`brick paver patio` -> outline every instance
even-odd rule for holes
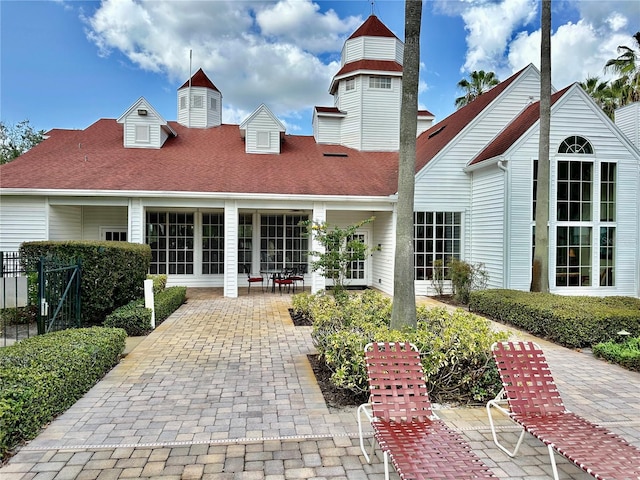
[[[188,302],[134,348],[122,361],[75,405],[45,428],[38,437],[23,447],[0,470],[1,480],[118,479],[122,478],[283,480],[288,479],[384,479],[383,466],[379,457],[367,466],[358,446],[355,408],[328,409],[306,356],[315,352],[310,335],[311,327],[294,327],[289,316],[290,296],[257,292],[234,299],[222,298],[219,291],[210,289],[189,289]],[[592,358],[588,353],[573,351],[540,341],[568,408],[623,435],[630,442],[640,447],[640,375]],[[546,446],[528,436],[517,459],[509,458],[494,446],[483,407],[469,408],[443,408],[437,413],[461,432],[500,479],[550,479]],[[563,479],[587,479],[592,477],[560,458],[558,464]],[[516,439],[518,431],[507,422],[501,424],[501,434]]]

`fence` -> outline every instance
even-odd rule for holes
[[[37,272],[27,272],[23,266],[18,252],[0,252],[0,347],[10,345],[19,340],[33,336],[37,334]]]

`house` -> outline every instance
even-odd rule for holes
[[[254,271],[299,267],[314,292],[326,288],[326,279],[309,269],[309,251],[321,250],[298,223],[306,219],[344,226],[375,216],[356,234],[363,242],[380,248],[364,261],[352,266],[349,282],[355,286],[372,286],[392,295],[400,99],[402,80],[403,44],[376,16],[370,16],[344,43],[340,68],[328,86],[335,105],[314,107],[312,136],[292,135],[264,103],[238,126],[221,123],[222,94],[201,69],[177,90],[177,122],[165,120],[143,96],[117,119],[101,119],[83,130],[51,130],[46,140],[13,162],[0,167],[0,251],[15,251],[24,240],[121,240],[150,244],[152,251],[151,273],[168,273],[169,284],[223,287],[225,296],[235,297],[246,282],[243,265]],[[416,295],[432,293],[433,261],[455,257],[486,266],[490,287],[529,290],[531,276],[538,139],[539,72],[531,64],[435,125],[429,111],[418,112],[415,206],[415,262]],[[639,139],[640,109],[632,105],[620,111],[619,127],[608,119],[576,83],[553,93],[550,162],[550,283],[553,293],[640,296],[640,162]]]

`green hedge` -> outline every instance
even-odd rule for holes
[[[370,289],[360,294],[352,294],[338,301],[332,296],[323,294],[303,297],[299,301],[294,297],[295,310],[302,314],[308,314],[313,320],[312,337],[319,353],[332,371],[332,382],[339,387],[358,393],[365,393],[368,389],[364,356],[364,348],[367,343],[377,341],[408,341],[414,343],[422,354],[423,361],[430,397],[434,402],[458,402],[462,403],[483,402],[497,394],[501,387],[498,374],[490,353],[490,348],[493,342],[506,339],[506,334],[491,331],[489,322],[485,319],[459,309],[452,313],[444,309],[418,308],[418,329],[393,330],[389,328],[392,304],[390,299]]]
[[[617,331],[626,330],[635,336],[640,335],[640,299],[628,297],[608,297],[566,296],[510,290],[485,290],[473,292],[470,297],[469,310],[489,317],[502,323],[514,325],[535,335],[572,348],[587,347],[598,343],[618,338]]]
[[[70,407],[117,363],[125,347],[126,334],[123,330],[98,327],[81,329],[70,329],[29,338],[10,346],[0,349],[0,457],[4,457],[21,442],[34,438],[43,426]]]
[[[593,352],[595,356],[617,364],[629,370],[640,372],[640,336],[629,340],[623,343],[618,343],[613,341],[597,344],[593,346]]]
[[[139,299],[117,309],[109,315],[107,317],[104,323],[104,327],[115,327],[124,329],[129,336],[140,336],[148,334],[151,330],[151,310],[144,307],[145,304],[144,299]],[[155,319],[157,327],[159,325],[184,303],[186,296],[186,287],[178,286],[174,286],[166,289],[154,295]]]
[[[119,242],[51,241],[42,241],[38,242],[25,242],[20,247],[20,254],[27,271],[36,270],[40,257],[53,257],[65,260],[82,259],[81,284],[81,320],[83,326],[102,324],[106,315],[117,308],[143,296],[144,285],[151,259],[151,251],[148,245]]]

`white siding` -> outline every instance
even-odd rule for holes
[[[373,247],[380,245],[380,250],[373,253],[372,258],[372,286],[388,294],[393,294],[395,235],[395,231],[394,216],[393,212],[376,212],[373,224]]]
[[[640,149],[640,101],[626,106],[615,111],[615,123],[621,130],[631,141],[636,147]]]
[[[13,196],[3,195],[0,198],[0,251],[17,251],[21,243],[27,241],[39,241],[48,239],[47,232],[47,210],[46,199],[41,197]]]
[[[263,109],[257,112],[246,125],[245,151],[248,153],[280,153],[280,127],[266,110]],[[268,146],[263,146],[259,144],[259,136],[264,133],[269,137]]]
[[[155,114],[154,109],[143,100],[138,103],[135,107],[131,109],[125,117],[123,128],[124,132],[123,137],[123,143],[126,148],[160,148],[168,136],[161,134],[161,124],[166,122]],[[137,141],[136,130],[137,126],[147,126],[149,130],[148,142],[143,142]],[[147,111],[147,115],[139,115],[137,111],[142,109]]]
[[[494,166],[473,173],[472,199],[470,221],[470,233],[472,240],[470,247],[470,256],[469,261],[473,263],[482,263],[489,276],[488,288],[503,288],[505,252],[505,226],[504,217],[505,175],[503,171]]]
[[[238,209],[235,201],[227,201],[225,204],[224,218],[225,226],[225,258],[224,293],[225,297],[232,297],[234,298],[238,296],[238,277],[237,266],[238,258],[237,254],[238,242]]]
[[[129,199],[128,216],[129,242],[134,243],[145,243],[145,214],[141,199]]]
[[[339,144],[340,142],[342,117],[329,117],[316,115],[314,118],[314,137],[317,143],[322,144]]]
[[[337,107],[342,111],[347,113],[346,117],[342,119],[341,130],[341,138],[340,143],[345,146],[360,150],[362,142],[362,116],[363,88],[362,86],[363,76],[356,76],[356,89],[348,93],[344,92],[340,97]]]
[[[49,209],[49,239],[54,241],[71,240],[83,240],[82,231],[82,206],[56,205],[52,205]]]
[[[377,37],[361,36],[346,41],[345,45],[342,52],[342,65],[363,59],[370,59],[396,61],[402,65],[403,57],[403,44],[397,38],[387,37]]]
[[[368,87],[368,76],[364,77],[362,116],[362,141],[361,150],[370,151],[397,151],[399,147],[399,131],[401,96],[401,79],[397,77],[391,77],[391,89],[373,89]]]
[[[118,227],[127,228],[127,207],[122,207],[110,206],[106,207],[94,206],[86,206],[82,208],[82,240],[102,240],[101,236],[100,227]]]
[[[559,145],[569,135],[579,135],[588,139],[593,145],[595,156],[585,156],[585,160],[595,158],[594,181],[599,180],[600,162],[617,162],[617,204],[616,287],[599,288],[597,269],[598,249],[594,247],[593,270],[593,287],[567,288],[551,288],[554,293],[596,295],[637,295],[638,288],[637,281],[639,264],[637,242],[639,214],[638,171],[638,160],[626,147],[609,121],[602,116],[576,89],[553,109],[551,126],[550,187],[550,274],[553,286],[555,262],[555,229],[556,163],[559,158],[569,158],[556,153]],[[509,222],[511,227],[509,260],[510,268],[510,288],[528,290],[530,281],[532,206],[532,161],[537,158],[538,140],[537,128],[517,146],[510,158],[510,179]],[[594,188],[594,217],[597,221],[599,188]],[[593,237],[596,241],[600,232],[593,230]]]

